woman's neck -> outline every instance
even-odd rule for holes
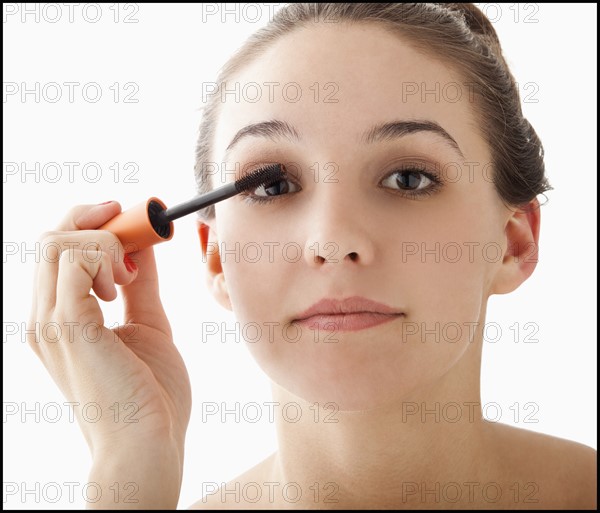
[[[410,505],[417,507],[426,499],[435,506],[436,486],[442,489],[450,483],[480,483],[493,472],[494,459],[488,456],[491,424],[482,418],[480,396],[481,341],[471,344],[458,362],[445,374],[434,383],[407,393],[390,404],[375,409],[351,412],[337,410],[331,402],[327,408],[303,400],[273,383],[273,400],[291,413],[278,417],[277,430],[279,450],[273,460],[271,476],[282,487],[288,485],[289,496],[296,497],[296,485],[300,487],[303,497],[297,502],[290,500],[298,507],[336,508],[364,504],[384,507]],[[302,413],[297,413],[295,404],[301,405]]]

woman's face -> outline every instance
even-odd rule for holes
[[[275,383],[308,401],[334,402],[343,410],[369,409],[385,405],[437,380],[472,347],[473,327],[480,320],[508,243],[504,232],[508,215],[491,182],[490,154],[475,123],[472,91],[451,68],[418,52],[397,37],[373,25],[352,26],[321,23],[286,36],[230,80],[216,129],[212,156],[221,173],[211,177],[215,187],[269,163],[284,163],[293,179],[250,192],[271,202],[251,204],[243,194],[217,204],[210,243],[218,249],[229,300],[254,358]],[[385,323],[355,331],[315,330],[296,322],[302,312],[323,298],[341,299],[357,295],[385,304],[402,313]],[[249,125],[274,121],[276,126],[245,134],[226,152],[236,134]],[[440,185],[421,173],[404,171],[415,167],[439,178]],[[279,134],[276,127],[289,126],[290,130]]]

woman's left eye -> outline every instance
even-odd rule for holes
[[[433,175],[424,171],[416,169],[396,170],[389,175],[380,183],[383,185],[393,189],[399,190],[410,196],[417,196],[427,194],[431,194],[440,187],[441,183],[439,179]]]
[[[294,183],[286,179],[282,179],[268,184],[261,185],[254,190],[257,191],[264,189],[266,196],[275,196],[292,192],[296,192]],[[292,185],[291,189],[289,184],[293,184]],[[260,194],[256,194],[257,196],[261,196]]]
[[[253,192],[247,191],[242,194],[248,202],[254,203],[255,202],[262,202],[262,203],[274,200],[279,196],[281,196],[291,192],[297,192],[300,188],[293,182],[286,178],[270,183],[261,185],[253,190]]]

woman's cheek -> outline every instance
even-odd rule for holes
[[[256,323],[271,330],[282,325],[285,320],[294,313],[293,304],[289,299],[293,297],[295,272],[301,263],[292,263],[282,258],[282,243],[278,242],[277,234],[259,237],[249,240],[246,233],[233,234],[227,237],[225,247],[230,251],[221,257],[229,294],[237,321],[242,325],[249,323]],[[253,229],[250,233],[258,233],[262,230]],[[296,301],[302,301],[302,297],[296,297]]]

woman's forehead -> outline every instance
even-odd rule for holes
[[[459,73],[438,59],[429,57],[387,30],[368,24],[363,25],[302,29],[282,38],[233,76],[219,94],[220,114],[216,124],[213,155],[221,159],[239,131],[247,126],[270,120],[284,120],[308,137],[318,140],[324,138],[356,141],[370,127],[395,121],[421,120],[436,123],[457,138],[465,138],[473,126],[473,92],[471,86],[461,78]],[[463,144],[473,146],[466,139]]]

